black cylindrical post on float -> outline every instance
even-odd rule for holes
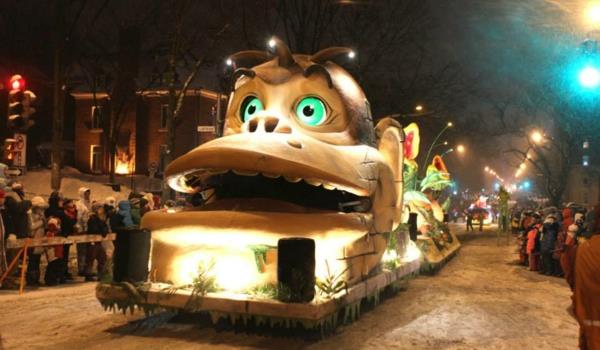
[[[417,229],[417,220],[418,214],[416,213],[412,213],[412,211],[409,215],[408,223],[409,227],[409,232],[410,238],[412,241],[416,241],[418,232]]]
[[[315,292],[315,244],[314,240],[305,238],[285,238],[278,241],[278,251],[277,276],[279,284],[279,288],[286,291],[280,294],[286,294],[286,302],[310,302],[314,298]]]
[[[113,280],[116,282],[142,282],[147,280],[148,274],[148,268],[150,249],[150,230],[134,229],[122,229],[116,230],[115,248],[113,262]]]

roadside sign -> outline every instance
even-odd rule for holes
[[[26,134],[19,133],[15,133],[14,140],[15,138],[15,156],[14,160],[13,165],[17,167],[26,167],[26,156],[27,138]]]
[[[21,176],[22,174],[22,170],[18,168],[9,168],[4,171],[5,174],[11,176]]]
[[[206,132],[215,133],[215,127],[213,126],[198,126],[197,129],[198,132]]]

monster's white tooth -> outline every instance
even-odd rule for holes
[[[258,172],[254,171],[242,170],[234,169],[232,170],[235,174],[245,176],[254,176],[258,175]]]
[[[280,177],[282,175],[271,173],[262,172],[262,175],[269,178],[273,178],[275,179]]]
[[[212,175],[217,175],[224,174],[228,172],[228,170],[222,169],[209,169],[208,172]]]
[[[324,188],[328,190],[334,190],[337,188],[335,187],[331,184],[322,183],[324,184],[322,184],[323,188]]]
[[[313,186],[319,187],[318,186],[322,185],[322,182],[316,179],[304,179],[305,182]]]
[[[292,183],[296,183],[301,181],[303,179],[299,177],[284,176],[285,180]]]

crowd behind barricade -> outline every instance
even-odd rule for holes
[[[531,270],[547,275],[558,276],[564,276],[572,292],[572,305],[569,310],[578,322],[580,327],[579,348],[585,350],[600,349],[600,203],[590,209],[573,205],[568,205],[560,211],[554,208],[541,211],[525,210],[515,212],[513,216],[513,227],[519,238],[519,250],[520,262]]]
[[[595,224],[596,212],[593,208],[587,208],[574,205],[570,205],[560,210],[553,207],[539,210],[525,209],[515,209],[512,214],[513,232],[517,235],[519,244],[519,260],[521,264],[528,267],[530,271],[534,271],[542,274],[560,277],[565,277],[570,285],[572,277],[573,252],[578,243],[589,238]]]
[[[160,198],[150,193],[131,193],[128,200],[117,201],[114,197],[108,197],[103,200],[94,200],[90,189],[85,187],[79,188],[79,198],[76,200],[65,198],[58,192],[53,192],[47,200],[39,195],[27,199],[22,185],[14,182],[9,188],[0,188],[0,235],[1,251],[5,251],[4,256],[0,256],[1,271],[5,271],[16,255],[16,249],[6,249],[8,241],[24,238],[39,238],[91,234],[105,236],[120,229],[136,228],[145,214],[160,207]],[[28,261],[26,275],[27,286],[39,286],[42,279],[47,287],[62,284],[74,279],[69,267],[71,244],[48,246],[34,246],[28,249]],[[107,269],[107,259],[111,259],[114,248],[112,241],[104,240],[100,242],[76,243],[77,274],[87,281],[95,281],[102,278],[103,273],[110,273]],[[45,264],[45,274],[41,277],[41,269]]]

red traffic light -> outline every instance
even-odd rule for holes
[[[13,75],[10,80],[10,84],[9,84],[12,90],[24,90],[25,88],[25,81],[21,76],[17,74],[18,75]]]

